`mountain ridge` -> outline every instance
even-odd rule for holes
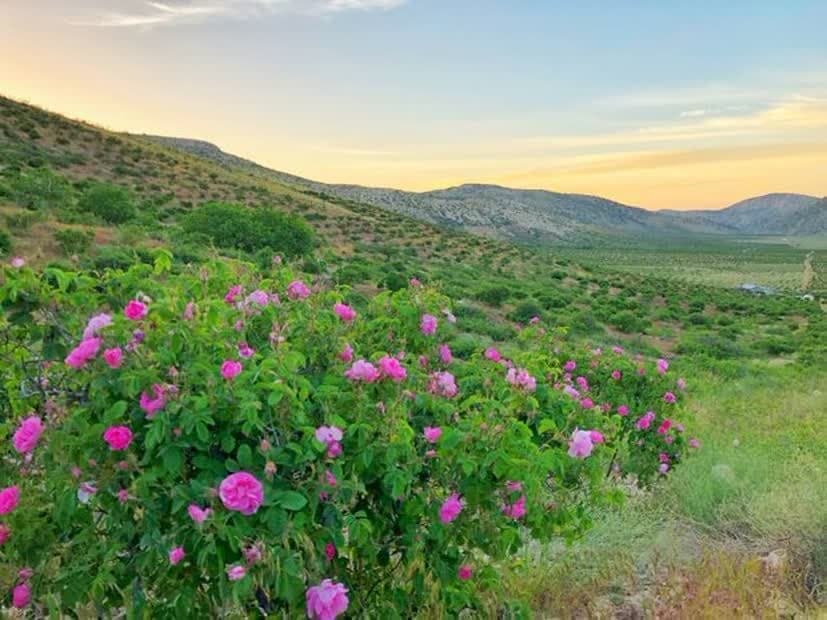
[[[136,134],[136,136],[209,159],[221,165],[263,176],[309,191],[344,200],[368,204],[438,225],[511,240],[530,241],[558,241],[598,234],[682,234],[693,233],[731,235],[798,235],[827,233],[827,201],[804,194],[777,192],[749,198],[720,209],[679,211],[669,209],[653,211],[594,195],[558,192],[542,189],[517,189],[494,184],[470,183],[439,189],[417,192],[390,188],[345,184],[324,183],[270,168],[224,151],[213,143],[196,139]]]

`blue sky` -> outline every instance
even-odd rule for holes
[[[827,80],[827,2],[600,2],[420,0],[75,0],[13,0],[0,6],[0,54],[14,61],[0,66],[0,92],[115,129],[202,138],[270,166],[321,180],[426,189],[469,181],[599,194],[649,208],[714,208],[768,190],[827,194]]]

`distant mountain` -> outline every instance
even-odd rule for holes
[[[740,233],[760,235],[769,234],[794,235],[823,233],[827,232],[827,203],[814,196],[790,193],[773,193],[744,200],[719,211],[703,211],[683,212],[683,214],[698,217],[705,217],[718,224],[729,227]]]
[[[651,211],[595,196],[538,190],[513,189],[494,185],[472,184],[425,192],[412,192],[395,189],[323,183],[267,168],[249,160],[226,153],[211,143],[198,140],[145,135],[141,137],[208,159],[227,167],[241,170],[331,197],[376,206],[435,224],[508,239],[543,241],[582,239],[592,235],[633,234],[672,234],[693,233],[716,234],[795,235],[827,233],[827,201],[800,194],[771,194],[746,200],[717,211]]]

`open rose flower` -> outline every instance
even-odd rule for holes
[[[124,309],[124,314],[129,320],[136,321],[140,320],[146,317],[148,313],[148,307],[144,302],[134,299],[128,302]]]
[[[439,510],[439,516],[442,523],[447,524],[452,522],[458,517],[464,506],[464,502],[458,494],[454,493],[445,500]]]
[[[249,472],[239,471],[226,477],[219,485],[219,496],[226,509],[239,512],[244,515],[248,516],[257,512],[263,502],[263,485]]]
[[[424,427],[423,433],[425,440],[429,443],[434,444],[438,442],[443,433],[442,429],[439,427]]]
[[[18,505],[20,498],[20,491],[18,486],[11,486],[0,490],[0,515],[5,515],[11,513]]]
[[[18,453],[23,454],[31,453],[35,449],[44,430],[44,426],[40,417],[36,416],[30,416],[23,420],[14,434],[12,442],[14,448]]]
[[[190,517],[196,524],[201,524],[208,519],[212,512],[210,508],[203,509],[199,506],[195,504],[190,504],[187,510]]]
[[[65,359],[65,363],[71,367],[77,369],[81,368],[89,361],[97,356],[101,343],[101,339],[97,337],[85,339],[74,349],[73,349]]]
[[[31,590],[28,583],[22,583],[14,586],[12,593],[12,606],[18,609],[22,609],[28,606],[31,601]]]
[[[311,292],[310,288],[301,280],[295,280],[288,285],[287,290],[288,298],[292,300],[303,300],[310,296]]]
[[[156,384],[152,386],[152,396],[146,392],[142,392],[139,404],[141,409],[146,413],[146,417],[150,419],[155,416],[156,413],[164,408],[166,403],[165,396],[165,391],[162,385]]]
[[[92,316],[88,322],[82,337],[84,340],[98,336],[100,331],[104,328],[112,324],[112,319],[110,315],[105,313],[100,313],[100,314]]]
[[[352,381],[357,382],[371,383],[379,379],[381,375],[380,371],[372,364],[364,360],[358,360],[344,373],[345,377]]]
[[[575,430],[569,443],[569,449],[568,454],[575,458],[584,459],[591,455],[593,448],[593,439],[590,431],[584,430]]]
[[[354,321],[357,315],[354,309],[350,306],[346,304],[340,303],[336,303],[333,307],[334,313],[343,321],[348,323]]]
[[[421,319],[420,328],[421,332],[425,335],[432,335],[436,333],[438,325],[438,321],[436,317],[432,315],[428,314],[424,314]]]
[[[184,548],[179,546],[172,549],[169,553],[169,560],[170,564],[174,566],[180,563],[184,558],[186,554]]]
[[[383,378],[387,378],[398,383],[404,381],[407,376],[407,371],[397,358],[385,355],[379,361],[379,370],[380,374]]]
[[[242,372],[243,368],[242,364],[235,360],[226,360],[221,364],[220,375],[226,380],[230,381],[234,379]]]
[[[103,437],[104,441],[107,443],[112,451],[122,451],[127,450],[133,439],[133,434],[130,428],[125,426],[111,426],[104,432]]]
[[[320,584],[308,588],[306,595],[306,609],[308,618],[312,620],[333,620],[346,612],[349,602],[347,594],[348,590],[343,584],[335,582],[329,579],[325,579]]]
[[[115,369],[119,368],[122,364],[123,352],[120,347],[106,349],[103,354],[103,358],[105,362],[110,368]]]

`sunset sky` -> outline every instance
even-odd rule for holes
[[[648,208],[720,208],[748,196],[779,191],[827,195],[827,1],[739,1],[711,2],[496,0],[0,0],[0,93],[115,130],[200,138],[268,166],[318,180],[425,190],[471,182],[594,194]]]

